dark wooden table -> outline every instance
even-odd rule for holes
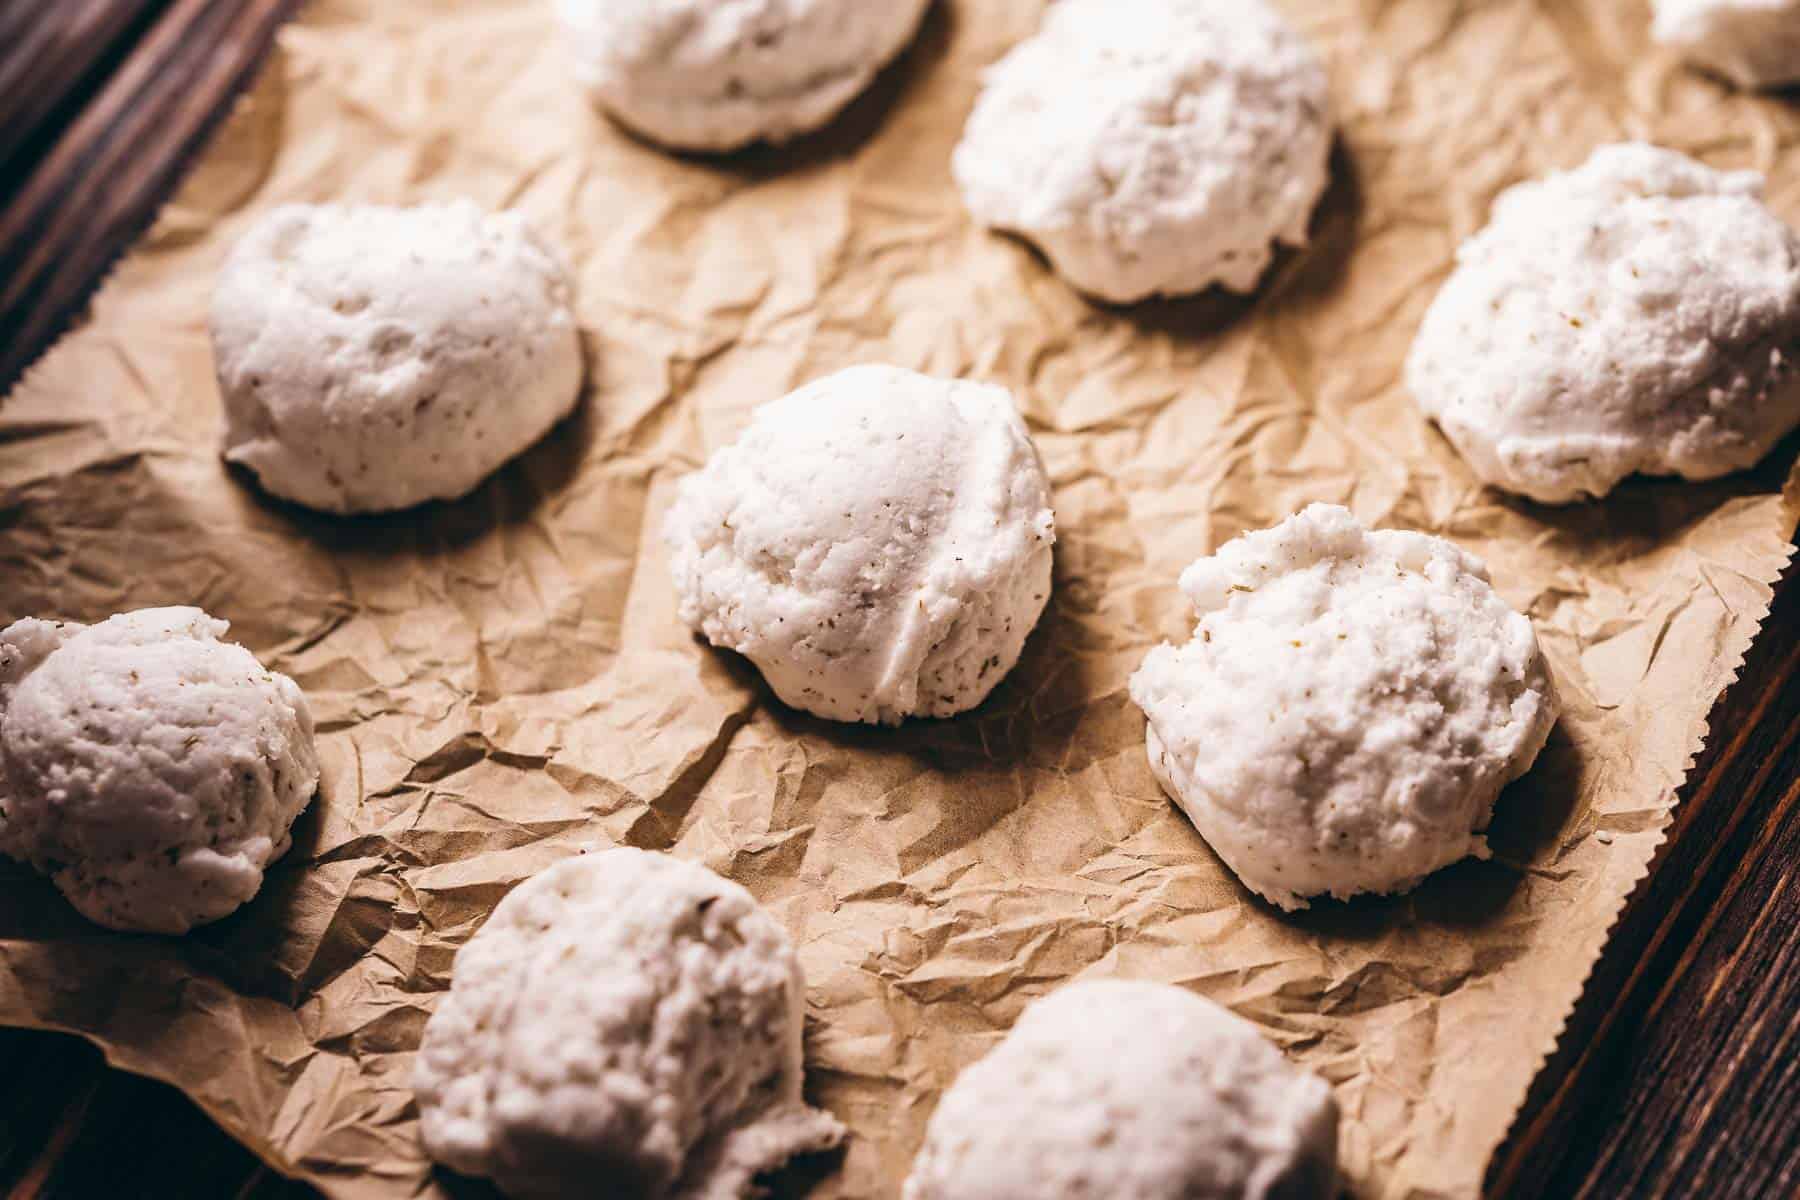
[[[1800,1197],[1800,719],[1800,572],[1790,571],[1778,589],[1773,615],[1735,683],[1712,714],[1713,738],[1690,780],[1663,855],[1628,907],[1554,1058],[1489,1172],[1490,1191],[1510,1196]],[[0,0],[0,394],[78,314],[103,272],[144,227],[253,69],[296,0]],[[301,1197],[310,1190],[275,1177],[171,1088],[108,1070],[97,1052],[74,1038],[0,1030],[0,1183],[10,1197]]]

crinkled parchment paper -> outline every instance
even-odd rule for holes
[[[182,940],[110,935],[84,924],[35,876],[0,866],[0,1021],[82,1032],[124,1067],[175,1082],[272,1163],[343,1197],[403,1197],[438,1189],[415,1142],[409,1059],[462,943],[512,884],[584,843],[631,843],[701,860],[749,886],[795,934],[808,978],[809,1087],[855,1130],[847,1155],[811,1168],[821,1196],[894,1197],[938,1091],[1001,1035],[1029,999],[1080,973],[1169,979],[1227,1003],[1336,1085],[1353,1190],[1368,1196],[1470,1195],[1662,829],[1709,710],[1761,621],[1796,518],[1782,496],[1792,445],[1754,472],[1709,485],[1635,481],[1601,504],[1549,511],[1485,494],[1403,397],[1399,367],[1423,307],[1498,189],[1629,134],[1770,173],[1773,206],[1800,220],[1800,119],[1792,102],[1734,95],[1647,50],[1645,4],[1615,1],[1289,0],[1330,63],[1344,133],[1310,249],[1283,257],[1259,294],[1107,311],[1078,299],[1021,246],[970,227],[946,169],[981,68],[1036,25],[1041,0],[948,0],[933,12],[917,47],[830,131],[796,146],[710,161],[668,156],[617,133],[574,89],[546,6],[509,0],[325,0],[310,9],[174,204],[67,338],[0,409],[0,614],[93,619],[140,605],[197,602],[308,691],[322,730],[323,791],[261,897],[234,918]],[[1493,860],[1445,870],[1412,895],[1278,915],[1237,886],[1152,781],[1124,681],[1149,646],[1189,628],[1173,579],[1189,560],[1312,499],[1346,502],[1366,521],[1443,533],[1487,558],[1502,593],[1536,620],[1568,709],[1537,769],[1500,802]],[[1055,596],[1016,673],[974,714],[890,730],[845,729],[783,711],[744,663],[697,645],[677,622],[656,527],[674,481],[740,428],[752,406],[822,372],[869,359],[1001,382],[1016,389],[1054,480],[1060,537]],[[584,410],[465,502],[374,520],[329,520],[265,500],[215,457],[220,415],[203,321],[214,271],[235,235],[279,201],[431,201],[460,195],[527,211],[575,262],[592,377]]]

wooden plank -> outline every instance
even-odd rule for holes
[[[10,1196],[29,1195],[45,1171],[45,1163],[74,1137],[89,1098],[105,1077],[104,1064],[97,1052],[70,1038],[30,1031],[8,1031],[3,1084],[0,1088],[0,1191]]]
[[[37,1165],[29,1200],[76,1200],[80,1198],[159,1195],[194,1197],[231,1197],[262,1176],[261,1165],[248,1150],[223,1135],[199,1109],[167,1085],[117,1072],[105,1072],[83,1109],[69,1111],[57,1132],[63,1144],[48,1148]]]
[[[13,163],[34,164],[46,154],[65,125],[115,70],[147,26],[169,1],[165,0],[0,0],[0,114],[0,203],[26,178],[26,170],[12,170]]]
[[[1536,1082],[1511,1136],[1489,1170],[1490,1191],[1509,1196],[1705,1195],[1718,1197],[1800,1195],[1800,1186],[1765,1191],[1773,1180],[1795,1181],[1800,1158],[1800,1092],[1771,1093],[1765,1055],[1784,1055],[1790,1070],[1800,1062],[1800,889],[1796,811],[1800,782],[1800,571],[1791,568],[1778,587],[1771,615],[1736,682],[1709,716],[1713,736],[1687,784],[1668,842],[1610,938],[1556,1056]],[[1748,1058],[1732,1048],[1749,1045],[1760,1049]]]
[[[150,1080],[107,1070],[98,1049],[64,1035],[7,1031],[28,1041],[29,1050],[0,1091],[0,1194],[8,1200],[77,1200],[88,1197],[254,1197],[258,1200],[299,1200],[317,1193],[268,1171],[251,1153],[218,1130],[201,1110],[172,1088]],[[29,1142],[28,1153],[4,1153],[9,1143],[15,1151]]]
[[[297,0],[175,0],[139,43],[136,50],[58,142],[0,214],[0,392],[4,392],[78,313],[107,269],[151,221],[186,165],[250,78],[280,23],[297,7]]]

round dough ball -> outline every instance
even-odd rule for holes
[[[1029,1007],[1000,1046],[964,1072],[941,1099],[904,1189],[904,1200],[1328,1200],[1336,1195],[1337,1108],[1326,1083],[1294,1067],[1250,1024],[1211,1002],[1168,984],[1095,980],[1072,983]]]
[[[1305,41],[1260,0],[1058,0],[1039,31],[990,69],[951,165],[969,211],[982,224],[1018,234],[1039,246],[1061,276],[1086,293],[1114,303],[1193,293],[1218,283],[1236,292],[1251,292],[1270,261],[1275,241],[1303,246],[1310,214],[1326,185],[1332,133],[1325,73]]]
[[[312,719],[299,687],[284,675],[267,670],[243,647],[219,640],[229,625],[194,608],[157,608],[116,615],[94,626],[25,618],[0,631],[0,851],[45,873],[85,917],[111,929],[178,934],[231,913],[258,893],[266,866],[289,850],[291,825],[316,792],[319,776]]]
[[[559,9],[572,38],[580,76],[598,104],[623,125],[642,136],[672,148],[708,152],[730,151],[757,141],[784,142],[824,126],[870,85],[877,73],[912,41],[932,0],[620,0],[559,0]]]
[[[1759,176],[1715,171],[1677,153],[1638,143],[1602,147],[1579,169],[1515,186],[1498,197],[1489,226],[1459,248],[1456,267],[1423,320],[1405,370],[1412,394],[1483,481],[1547,504],[1601,496],[1633,473],[1707,479],[1753,465],[1800,420],[1800,239],[1759,201]]]
[[[1050,594],[1054,529],[1048,480],[1009,393],[1004,388],[927,376],[889,366],[860,366],[823,378],[757,410],[744,434],[683,482],[665,528],[683,619],[713,643],[749,657],[785,704],[834,720],[895,724],[909,716],[947,717],[978,705],[1014,666]]]
[[[1463,856],[1487,856],[1484,831],[1501,788],[1527,771],[1547,739],[1557,711],[1551,682],[1531,624],[1493,592],[1484,565],[1446,540],[1411,532],[1367,530],[1343,507],[1315,504],[1271,529],[1239,537],[1184,571],[1179,584],[1199,613],[1192,641],[1153,649],[1130,681],[1131,696],[1148,716],[1147,747],[1152,769],[1173,800],[1245,886],[1284,909],[1305,908],[1309,896],[1401,892]]]
[[[1655,0],[1654,40],[1675,49],[1691,61],[1748,88],[1774,87],[1800,81],[1800,0]]]
[[[378,512],[462,497],[573,410],[580,392],[584,364],[566,272],[515,213],[490,214],[461,202],[424,208],[284,206],[263,217],[237,244],[217,280],[211,323],[215,362],[226,414],[225,458],[250,468],[270,493],[313,508],[338,513]]]
[[[512,890],[457,955],[451,988],[427,1025],[413,1075],[424,1144],[432,1158],[464,1174],[489,1177],[511,1197],[590,1196],[599,1180],[619,1200],[722,1200],[749,1195],[756,1175],[799,1153],[827,1149],[843,1139],[842,1125],[802,1101],[803,982],[789,937],[747,891],[703,868],[666,856],[623,847],[567,859]]]

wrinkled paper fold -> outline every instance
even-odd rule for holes
[[[701,860],[749,887],[793,932],[807,973],[809,1090],[854,1129],[846,1154],[800,1171],[822,1197],[894,1197],[939,1090],[1003,1034],[1026,1001],[1079,974],[1172,980],[1230,1005],[1333,1084],[1344,1113],[1343,1156],[1357,1196],[1470,1196],[1665,825],[1710,707],[1739,664],[1789,552],[1791,443],[1755,471],[1710,484],[1634,480],[1603,503],[1553,511],[1485,493],[1402,394],[1399,368],[1423,308],[1500,187],[1633,136],[1769,173],[1772,206],[1800,222],[1800,110],[1789,100],[1733,94],[1648,49],[1645,4],[1330,0],[1283,5],[1328,59],[1342,132],[1310,247],[1282,255],[1258,294],[1107,310],[1080,300],[1022,246],[969,225],[947,166],[982,67],[1036,25],[1042,0],[939,0],[916,47],[831,129],[796,145],[713,160],[665,155],[609,127],[575,88],[546,4],[498,0],[321,0],[309,8],[178,198],[102,290],[91,312],[0,408],[0,613],[92,620],[147,604],[199,603],[309,693],[322,736],[323,792],[255,903],[188,939],[115,936],[85,924],[28,871],[0,864],[0,1022],[79,1031],[125,1068],[173,1081],[267,1160],[339,1197],[393,1198],[441,1192],[419,1150],[408,1080],[411,1055],[461,945],[510,886],[583,844],[629,843]],[[1567,710],[1537,768],[1500,801],[1490,861],[1458,864],[1409,895],[1281,915],[1244,892],[1156,788],[1124,681],[1149,647],[1190,627],[1174,577],[1191,558],[1316,499],[1347,503],[1364,521],[1442,533],[1487,559],[1501,593],[1535,619]],[[699,646],[678,623],[657,528],[674,481],[742,427],[751,406],[836,367],[873,360],[1012,386],[1053,477],[1060,537],[1054,597],[1017,670],[977,712],[890,730],[836,727],[780,708],[745,663]],[[435,201],[458,196],[523,209],[575,264],[591,379],[582,411],[464,502],[375,519],[333,520],[269,501],[217,458],[220,417],[204,323],[213,275],[234,236],[283,201]]]

